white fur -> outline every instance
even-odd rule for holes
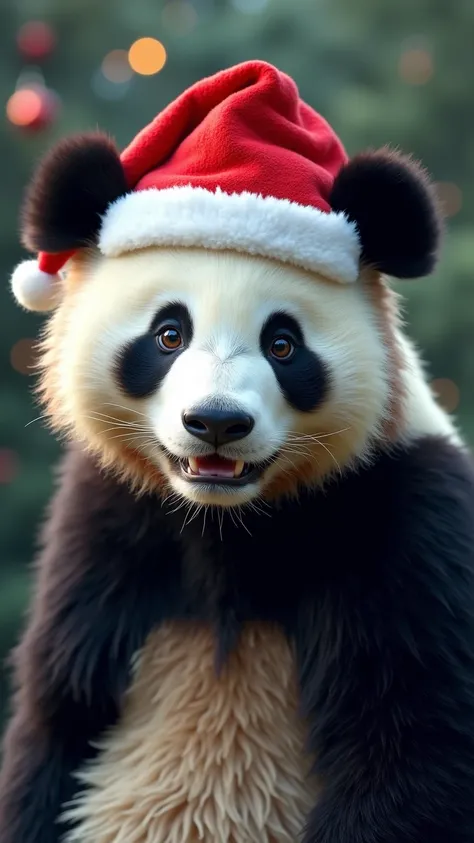
[[[368,301],[358,285],[338,285],[294,267],[234,253],[179,249],[177,252],[154,249],[104,260],[74,287],[74,305],[67,308],[67,324],[58,357],[61,403],[79,435],[100,451],[120,444],[120,438],[114,438],[114,422],[97,423],[92,418],[97,412],[131,420],[145,428],[135,445],[168,475],[172,487],[182,495],[197,502],[242,504],[263,492],[266,484],[307,457],[322,476],[337,470],[351,459],[365,459],[370,438],[378,436],[385,417],[390,389],[386,377],[386,351]],[[219,402],[232,402],[255,419],[254,431],[246,439],[222,449],[223,455],[248,462],[259,462],[283,447],[283,454],[260,482],[231,492],[207,495],[205,489],[191,486],[178,476],[171,476],[167,462],[159,451],[159,441],[176,457],[198,456],[211,449],[185,431],[180,415],[200,403],[217,399]],[[159,308],[171,301],[181,301],[187,306],[195,326],[191,346],[177,358],[160,387],[151,397],[137,400],[122,394],[114,374],[115,360],[126,343],[146,332]],[[260,332],[270,313],[284,309],[300,322],[308,345],[324,362],[331,373],[331,394],[314,412],[302,413],[288,406],[271,367],[260,350]],[[115,437],[125,434],[117,426]],[[320,444],[310,437],[322,436]]]
[[[226,506],[243,504],[261,495],[276,480],[310,462],[311,482],[324,482],[330,475],[371,458],[373,442],[385,445],[384,428],[389,419],[391,388],[389,355],[377,308],[365,284],[335,285],[322,277],[282,263],[227,252],[184,249],[174,251],[154,248],[98,261],[72,287],[56,317],[60,332],[57,342],[56,393],[65,418],[79,436],[110,462],[121,464],[123,441],[160,469],[175,492],[191,502]],[[159,444],[178,458],[202,455],[212,449],[184,430],[181,413],[200,404],[213,401],[236,405],[256,420],[251,435],[220,450],[224,456],[254,463],[280,451],[280,455],[259,481],[240,488],[218,490],[190,484],[173,471]],[[306,342],[330,372],[330,393],[312,412],[300,413],[287,403],[271,367],[260,349],[260,331],[269,314],[283,310],[294,316],[301,325]],[[190,346],[177,357],[157,390],[147,398],[135,399],[123,393],[116,377],[116,360],[127,343],[146,332],[160,308],[171,301],[186,304],[195,328]],[[397,435],[406,442],[423,435],[442,434],[460,443],[452,424],[431,393],[414,348],[397,330],[396,337],[402,361],[401,426]]]
[[[12,292],[17,302],[28,311],[41,312],[47,312],[53,310],[58,300],[60,292],[61,280],[59,275],[50,275],[39,269],[37,261],[34,259],[21,262],[14,270],[11,277],[11,286]]]
[[[247,192],[228,194],[219,189],[214,192],[188,185],[161,190],[151,189],[128,194],[111,205],[104,216],[99,238],[99,247],[104,255],[111,256],[153,245],[170,246],[199,246],[211,249],[230,249],[289,262],[308,270],[317,272],[333,280],[348,283],[357,280],[360,247],[356,226],[340,212],[325,213],[315,208],[303,206],[285,199],[265,197]]]
[[[405,367],[402,373],[402,377],[406,393],[406,438],[410,440],[425,435],[436,435],[443,436],[459,447],[466,447],[452,419],[442,408],[436,400],[425,376],[423,365],[419,354],[407,336],[398,330],[396,334],[398,343],[403,352]]]

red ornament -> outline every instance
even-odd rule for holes
[[[19,465],[18,454],[11,449],[2,447],[0,450],[0,485],[6,485],[12,482],[15,478],[19,471]]]
[[[56,117],[60,105],[58,96],[51,90],[44,86],[31,86],[18,89],[9,99],[6,107],[7,117],[12,124],[21,130],[28,133],[41,131],[53,123]]]
[[[39,21],[30,21],[22,26],[18,32],[17,37],[17,43],[19,51],[26,60],[31,61],[41,61],[50,55],[54,48],[56,41],[55,35],[51,27],[46,23]]]

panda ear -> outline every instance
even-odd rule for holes
[[[429,274],[436,265],[443,227],[441,210],[438,204],[434,188],[423,168],[409,157],[386,148],[357,155],[342,168],[335,180],[329,200],[333,210],[344,212],[349,219],[356,223],[362,247],[361,262],[389,275],[399,278],[414,278]]]
[[[119,154],[114,143],[108,136],[98,132],[70,137],[60,141],[41,161],[27,191],[21,215],[22,243],[32,252],[59,252],[73,250],[93,243],[99,229],[102,215],[110,203],[127,192],[127,185]]]

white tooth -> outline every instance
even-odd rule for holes
[[[197,474],[199,473],[198,464],[196,459],[192,457],[190,457],[189,459],[188,457],[188,461],[190,472],[190,473],[198,475]]]
[[[234,477],[238,477],[242,474],[244,467],[245,463],[242,461],[236,461],[234,471]]]

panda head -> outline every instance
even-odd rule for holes
[[[374,448],[394,440],[404,426],[404,402],[396,304],[382,274],[410,277],[428,273],[434,264],[441,230],[436,205],[424,172],[409,159],[385,149],[357,157],[342,167],[331,188],[331,210],[352,226],[360,241],[359,265],[354,283],[339,283],[322,272],[298,266],[292,261],[219,245],[144,245],[105,255],[96,247],[105,214],[129,197],[118,153],[108,139],[96,134],[61,142],[42,163],[27,194],[22,217],[24,242],[31,250],[74,250],[67,273],[55,295],[55,309],[44,334],[41,393],[54,427],[80,439],[105,464],[132,480],[137,488],[152,489],[200,504],[230,507],[294,492],[303,485],[312,486],[370,458]],[[149,223],[136,205],[135,240]],[[326,247],[338,253],[328,228]]]

